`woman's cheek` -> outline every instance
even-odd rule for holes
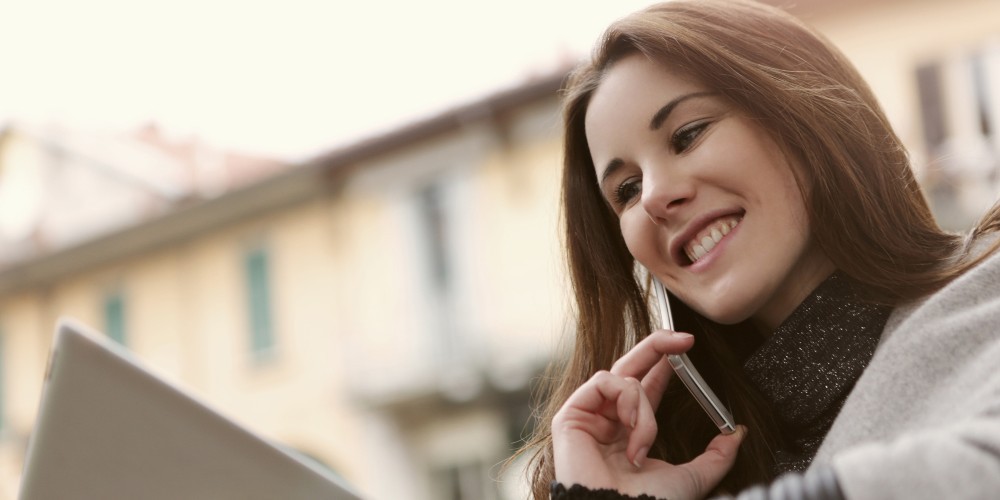
[[[665,246],[658,243],[658,229],[646,213],[639,209],[633,209],[622,214],[620,225],[623,238],[630,253],[638,262],[648,268],[657,268],[667,254]]]

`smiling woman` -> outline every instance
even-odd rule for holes
[[[570,358],[556,365],[542,423],[528,449],[534,450],[533,486],[535,498],[625,498],[642,495],[680,499],[739,492],[763,482],[740,496],[787,498],[989,498],[1000,490],[1000,479],[992,472],[966,482],[965,475],[1000,467],[1000,377],[994,368],[1000,359],[1000,253],[1000,209],[995,207],[968,235],[949,234],[938,227],[915,180],[906,153],[864,81],[839,52],[815,32],[778,9],[740,0],[674,1],[652,6],[611,25],[589,62],[575,71],[566,91],[563,194],[567,252],[578,312],[575,346]],[[741,425],[736,433],[722,436],[679,384],[673,383],[665,355],[686,352]],[[662,281],[674,299],[677,333],[652,329],[648,289],[652,278]]]

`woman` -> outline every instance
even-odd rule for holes
[[[568,255],[578,314],[575,348],[565,364],[554,368],[552,396],[535,437],[532,486],[535,497],[573,498],[619,498],[643,495],[674,499],[701,498],[713,493],[737,493],[760,483],[802,498],[986,498],[1000,491],[1000,379],[994,367],[1000,359],[1000,253],[996,252],[1000,212],[996,207],[967,235],[953,235],[938,228],[910,169],[907,155],[866,84],[838,51],[804,25],[779,10],[745,1],[677,1],[650,7],[611,25],[591,61],[573,74],[566,95],[563,197]],[[680,384],[672,383],[664,354],[686,352],[741,425],[735,434],[721,436]],[[671,292],[677,333],[651,329],[647,270]]]

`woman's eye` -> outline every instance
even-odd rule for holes
[[[684,126],[676,131],[671,139],[671,145],[675,152],[679,154],[687,150],[700,135],[708,126],[709,122],[697,122],[692,124]]]
[[[623,207],[641,194],[642,184],[640,179],[630,179],[622,183],[615,189],[613,199],[614,205],[618,207]]]

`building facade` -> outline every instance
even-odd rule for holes
[[[528,423],[528,384],[551,355],[551,339],[566,324],[557,230],[559,124],[557,94],[564,72],[551,76],[329,154],[259,182],[218,196],[178,204],[137,224],[126,223],[7,264],[0,272],[0,322],[3,334],[3,415],[0,466],[4,485],[16,484],[38,401],[53,326],[58,316],[74,316],[123,343],[156,372],[186,387],[235,420],[330,467],[371,498],[501,498],[497,464],[507,457]]]

